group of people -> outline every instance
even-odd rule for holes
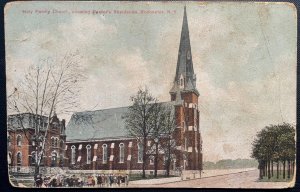
[[[40,188],[41,187],[95,187],[113,187],[128,186],[129,182],[129,176],[128,174],[124,175],[118,174],[107,174],[87,175],[82,175],[78,176],[74,175],[64,175],[60,174],[45,176],[41,176],[43,175],[39,174],[34,178],[35,180],[35,186]]]
[[[93,186],[97,185],[97,187],[120,187],[123,183],[123,186],[128,186],[129,182],[129,176],[128,174],[124,175],[118,174],[99,174],[94,177],[95,176],[88,176],[88,179],[87,186]]]

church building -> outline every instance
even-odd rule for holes
[[[128,111],[128,107],[120,107],[93,111],[77,112],[73,114],[66,128],[66,155],[69,159],[68,164],[69,169],[100,170],[142,170],[142,146],[135,138],[129,137],[125,125],[125,120],[121,117]],[[200,130],[200,113],[198,103],[199,93],[196,86],[196,74],[194,73],[192,55],[186,8],[184,8],[183,21],[175,76],[173,86],[170,91],[171,100],[168,104],[174,106],[176,122],[176,128],[172,136],[177,146],[172,158],[171,169],[180,168],[186,170],[202,170],[202,140]],[[149,171],[154,169],[154,160],[150,158],[146,168]],[[164,170],[164,161],[159,161],[158,166],[158,170]],[[154,141],[148,141],[149,146]],[[164,154],[159,154],[163,159]]]
[[[71,170],[120,171],[138,171],[142,170],[143,162],[143,154],[144,146],[135,139],[137,138],[130,137],[125,127],[125,121],[124,116],[128,111],[129,107],[114,108],[92,111],[77,112],[73,114],[67,126],[65,126],[65,120],[59,120],[55,113],[50,120],[49,130],[46,130],[48,119],[44,116],[39,116],[29,113],[8,116],[8,163],[11,171],[18,172],[33,172],[37,155],[36,151],[40,151],[41,146],[41,142],[36,142],[43,140],[43,137],[34,137],[37,125],[40,129],[41,135],[47,135],[44,154],[41,163],[41,167],[63,167]],[[200,130],[200,113],[198,105],[199,93],[196,86],[196,75],[194,72],[186,9],[184,7],[184,13],[178,56],[176,71],[172,87],[169,92],[171,101],[162,103],[165,105],[172,106],[175,113],[175,126],[174,131],[171,136],[174,144],[171,156],[170,170],[202,170],[202,140]],[[158,154],[159,160],[157,165],[159,174],[164,173],[166,155],[162,150]],[[146,163],[146,171],[151,173],[154,169],[154,157],[151,153]],[[148,139],[146,149],[153,145],[154,139]]]

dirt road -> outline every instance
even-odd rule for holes
[[[192,180],[182,181],[170,183],[150,185],[131,185],[128,187],[156,187],[163,188],[167,187],[172,188],[189,188],[193,187],[200,188],[284,188],[289,186],[289,183],[285,182],[259,182],[257,181],[258,177],[258,170],[252,170],[254,171],[249,171],[245,172],[226,175],[223,175],[205,178]]]

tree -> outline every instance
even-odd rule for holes
[[[283,177],[285,180],[286,164],[287,161],[288,165],[288,178],[290,178],[291,169],[292,170],[294,170],[294,167],[291,167],[291,162],[294,162],[295,160],[295,150],[296,152],[295,143],[295,129],[292,125],[285,123],[279,126],[279,139],[278,143],[279,147],[279,158],[283,165]]]
[[[283,165],[283,178],[285,179],[286,166],[286,162],[288,162],[288,178],[290,178],[290,172],[294,169],[290,164],[294,165],[295,155],[295,127],[287,123],[284,123],[280,125],[273,125],[267,126],[262,130],[258,133],[253,143],[252,153],[252,157],[258,160],[259,164],[260,174],[259,178],[261,179],[267,175],[269,180],[273,175],[273,162],[275,161],[277,164],[277,178],[279,178],[279,161],[281,161]]]
[[[142,177],[145,178],[145,174],[146,164],[149,157],[148,150],[147,142],[153,130],[153,119],[157,110],[158,104],[158,99],[151,95],[147,88],[145,90],[139,89],[136,95],[131,97],[133,104],[128,108],[128,112],[124,115],[125,121],[125,128],[127,129],[129,136],[132,136],[136,138],[138,142],[142,147],[142,168],[143,172]]]
[[[176,123],[174,111],[175,113],[175,111],[173,106],[166,106],[163,111],[163,127],[162,132],[163,132],[162,146],[165,156],[165,165],[166,175],[169,176],[170,174],[170,167],[172,160],[176,159],[175,158],[174,155],[176,148],[176,143],[174,139],[173,138],[173,134],[176,127]]]
[[[64,113],[72,112],[78,105],[78,98],[80,87],[80,83],[84,78],[79,64],[81,57],[78,51],[67,53],[61,58],[49,58],[42,60],[37,64],[31,65],[25,73],[24,79],[14,87],[13,93],[8,96],[8,111],[11,113],[17,113],[17,117],[23,131],[25,132],[25,129],[23,125],[22,113],[30,113],[34,115],[34,127],[35,131],[34,136],[36,144],[35,175],[39,174],[39,169],[42,158],[45,152],[46,140],[52,116],[57,112]],[[44,121],[46,116],[46,127],[43,127],[42,121]],[[26,137],[26,139],[30,141],[30,138]]]
[[[155,179],[157,176],[158,164],[160,147],[161,137],[162,133],[163,135],[164,119],[164,107],[162,103],[157,103],[155,107],[154,108],[155,111],[154,111],[150,121],[150,126],[152,126],[152,130],[150,134],[150,137],[154,142],[150,147],[148,151],[148,154],[154,154],[154,175]]]
[[[158,165],[160,159],[159,156],[159,152],[164,153],[165,155],[163,160],[165,165],[166,173],[167,176],[169,176],[169,172],[172,159],[173,159],[173,155],[174,151],[176,148],[176,144],[173,138],[173,134],[176,127],[175,122],[174,106],[167,103],[157,103],[157,105],[155,108],[156,111],[152,117],[153,120],[151,122],[152,127],[153,127],[151,132],[150,137],[154,142],[148,151],[149,154],[154,154],[154,177],[157,177],[157,173]]]

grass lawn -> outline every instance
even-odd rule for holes
[[[274,170],[273,174],[273,178],[272,176],[269,180],[267,176],[263,177],[263,179],[258,180],[261,182],[288,182],[292,181],[293,177],[293,175],[291,175],[291,176],[288,180],[287,176],[287,172],[286,170],[285,179],[283,177],[283,171],[280,171],[279,173],[279,177],[277,180],[277,171]]]

